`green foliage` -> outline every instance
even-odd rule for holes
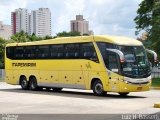
[[[83,36],[89,36],[89,34],[83,34]]]
[[[81,36],[79,32],[70,32],[62,31],[64,32],[57,33],[55,37],[66,37],[77,36]]]
[[[37,41],[49,39],[52,39],[52,36],[48,36],[48,35],[44,37],[39,37],[34,34],[36,33],[32,33],[32,35],[30,35],[26,33],[23,31],[20,32],[15,34],[16,35],[11,36],[11,40],[12,40],[18,43],[25,42]]]
[[[146,31],[149,34],[147,39],[148,40],[144,42],[144,45],[148,48],[154,49],[158,54],[159,57],[160,55],[160,46],[159,48],[160,42],[160,1],[158,0],[143,0],[139,6],[140,6],[138,10],[137,9],[137,14],[138,14],[136,18],[134,19],[137,26],[136,25],[137,32],[136,30],[136,34],[139,34],[141,30],[142,31]]]
[[[39,41],[44,39],[41,37],[36,36],[35,33],[32,33],[32,35],[29,35],[29,41],[32,41],[30,42],[35,41]]]
[[[160,87],[160,78],[156,78],[152,79],[152,86],[155,87]]]
[[[6,42],[5,41],[3,38],[0,38],[0,69],[4,69],[4,51]]]
[[[30,41],[30,36],[26,33],[23,31],[20,32],[15,34],[16,35],[11,36],[11,40],[13,40],[18,43],[22,42],[26,42]]]
[[[44,37],[44,40],[53,39],[53,37],[52,36],[48,36],[48,35]]]

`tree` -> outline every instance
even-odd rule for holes
[[[58,34],[57,32],[56,37],[66,37],[77,36],[81,36],[79,32],[68,32],[64,31],[59,33]]]
[[[138,10],[137,9],[137,14],[138,14],[136,18],[134,19],[136,24],[136,28],[137,28],[136,34],[138,34],[141,32],[139,31],[144,31],[148,33],[148,37],[146,41],[143,43],[145,43],[146,47],[153,49],[157,52],[160,57],[160,46],[159,48],[160,42],[160,1],[158,0],[144,0],[140,3],[139,7],[140,6]],[[150,44],[146,44],[147,43],[152,43]]]
[[[11,36],[11,40],[15,40],[14,41],[19,43],[22,42],[26,42],[30,41],[30,36],[26,33],[23,31],[20,32],[15,34],[16,35]]]
[[[29,35],[29,41],[36,41],[43,40],[43,38],[41,37],[36,36],[35,33],[32,33],[32,35]]]
[[[0,38],[0,69],[4,69],[4,56],[5,44],[6,44],[4,39],[2,38]]]
[[[83,36],[89,36],[89,34],[85,34],[87,33],[83,34]]]
[[[52,39],[52,36],[48,36],[48,35],[44,37],[39,37],[34,34],[36,33],[32,33],[32,35],[28,35],[30,34],[23,32],[25,31],[21,31],[21,32],[14,34],[16,35],[11,36],[11,40],[12,40],[19,43],[22,42],[28,42],[37,41],[49,39]]]
[[[48,35],[44,37],[44,40],[51,39],[53,39],[53,37]]]

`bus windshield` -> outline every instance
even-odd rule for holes
[[[125,61],[121,66],[121,71],[124,76],[137,78],[146,77],[150,76],[151,73],[150,64],[147,57],[146,52],[143,46],[119,46],[121,45],[117,46],[118,49],[123,52],[125,60]]]
[[[117,73],[127,77],[134,78],[140,78],[149,77],[151,74],[150,62],[148,61],[148,57],[147,57],[145,48],[142,46],[133,46],[115,45],[115,44],[100,42],[102,43],[97,43],[98,46],[101,52],[106,68],[112,71],[112,69],[118,69],[118,71]],[[109,49],[116,49],[120,51],[124,54],[124,63],[121,63],[118,59],[118,55],[118,54],[116,55],[117,57],[114,57],[116,60],[117,58],[116,62],[113,62],[113,59],[111,60],[110,61],[110,57],[113,57],[114,53],[110,51],[107,50]],[[113,66],[113,65],[118,67],[111,67],[109,66]]]

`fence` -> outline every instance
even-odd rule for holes
[[[152,78],[160,78],[160,69],[156,68],[158,67],[153,67],[152,70],[152,75],[151,73]]]
[[[160,72],[152,72],[152,75],[151,73],[152,78],[160,78]]]
[[[5,70],[4,69],[0,69],[0,80],[4,80],[5,76]]]

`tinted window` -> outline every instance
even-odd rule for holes
[[[23,59],[24,57],[24,47],[16,47],[15,58],[18,59]]]
[[[53,58],[58,59],[63,58],[63,45],[51,45],[51,51],[50,49],[51,53],[51,58]]]
[[[7,47],[6,50],[6,54],[9,59],[14,59],[15,51],[15,47]]]
[[[37,51],[36,46],[27,46],[26,48],[25,46],[24,58],[27,59],[35,59],[36,57],[36,55]]]
[[[43,45],[45,46],[38,46],[38,51],[37,49],[38,53],[38,58],[42,58],[46,59],[49,58],[50,53],[49,50],[49,46],[47,45]]]
[[[117,59],[116,54],[111,54],[107,57],[109,57],[108,60],[109,61],[108,68],[110,70],[114,69],[118,69],[118,63]]]
[[[107,68],[109,67],[108,64],[109,64],[109,60],[108,57],[110,52],[106,50],[109,49],[114,49],[115,47],[115,45],[110,43],[102,42],[97,42],[97,44],[102,56],[105,64]]]
[[[98,60],[97,56],[93,43],[76,43],[76,44],[52,45],[29,46],[21,47],[23,46],[13,47],[8,47],[6,51],[7,51],[7,57],[13,59],[88,59],[97,62]]]
[[[64,55],[65,53],[65,58],[76,59],[74,58],[79,58],[79,44],[66,44],[65,46]]]
[[[86,59],[93,60],[91,61],[96,61],[97,63],[98,60],[97,55],[95,49],[93,45],[93,43],[85,43],[81,45],[81,58]]]

